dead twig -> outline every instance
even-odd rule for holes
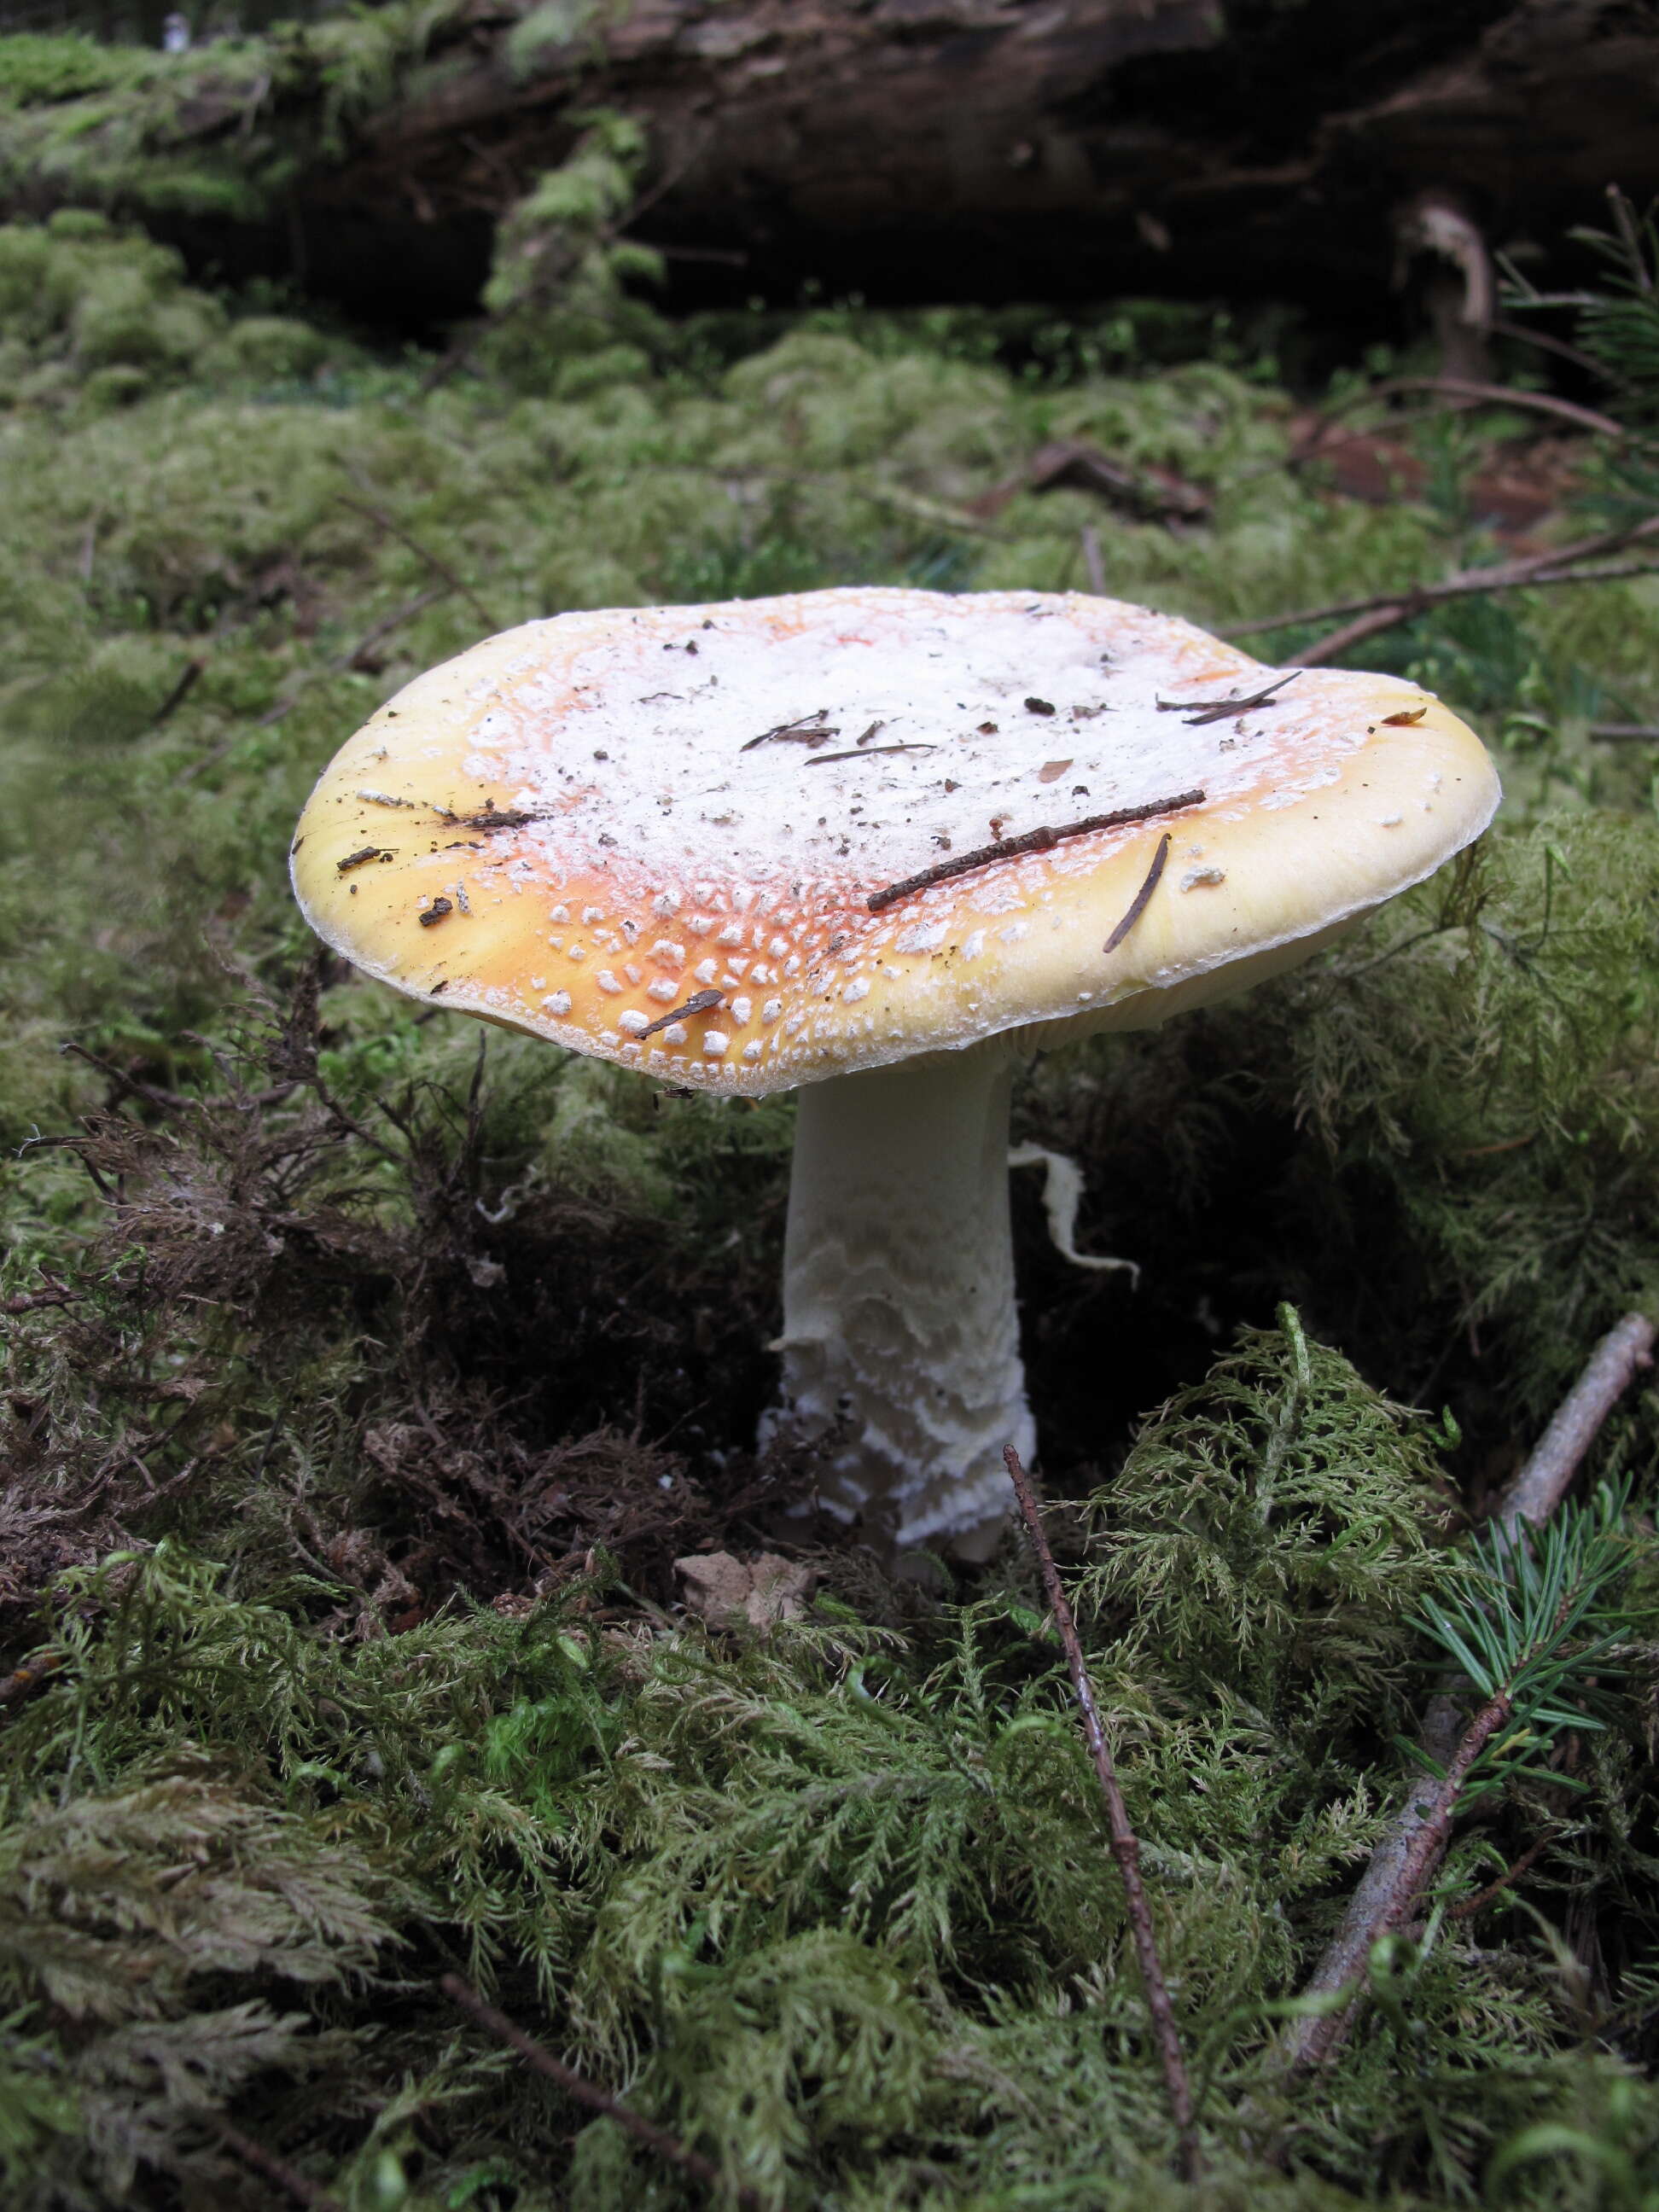
[[[1621,743],[1659,743],[1659,726],[1608,722],[1590,724],[1587,734],[1591,739],[1603,742]]]
[[[1149,903],[1164,870],[1171,844],[1170,835],[1166,831],[1161,837],[1146,875],[1129,907],[1104,944],[1103,950],[1107,955],[1115,951],[1131,932]]]
[[[17,1316],[43,1309],[62,1308],[80,1301],[86,1294],[48,1276],[46,1288],[35,1291],[17,1293],[0,1300],[0,1316]]]
[[[442,1992],[480,2026],[517,2052],[532,2068],[576,2100],[613,2121],[645,2148],[713,2190],[725,2191],[728,2186],[714,2164],[556,2058],[505,2014],[485,2001],[459,1975],[450,1973],[441,1978]],[[730,2186],[729,2195],[748,2212],[766,2212],[765,2201],[756,2189],[740,2183]]]
[[[826,755],[817,755],[805,764],[809,768],[850,760],[863,760],[879,755],[903,753],[939,749],[936,745],[923,742],[906,742],[878,746],[871,746],[862,750],[854,749]]]
[[[637,1033],[641,1041],[689,1016],[711,1011],[724,1003],[724,994],[716,988],[698,993],[682,1005],[659,1017]]]
[[[1396,591],[1227,626],[1221,635],[1237,637],[1347,616],[1353,619],[1298,654],[1303,666],[1318,665],[1364,638],[1395,626],[1446,600],[1528,586],[1606,580],[1613,575],[1645,572],[1631,568],[1590,568],[1583,565],[1659,537],[1659,514],[1625,528],[1606,532],[1546,553],[1459,572],[1434,584],[1416,584]]]
[[[0,1706],[17,1702],[61,1668],[64,1662],[64,1654],[57,1650],[47,1649],[32,1655],[0,1680]]]
[[[1504,1492],[1494,1517],[1507,1534],[1513,1534],[1522,1522],[1540,1525],[1558,1506],[1595,1437],[1637,1372],[1651,1366],[1656,1335],[1656,1322],[1643,1314],[1626,1316],[1601,1340],[1533,1451]]]
[[[1443,1694],[1431,1700],[1419,1735],[1419,1745],[1431,1764],[1444,1770],[1445,1778],[1426,1800],[1418,1783],[1408,1790],[1407,1802],[1377,1845],[1331,1943],[1304,1987],[1306,1997],[1337,1997],[1346,1990],[1352,1994],[1333,2011],[1294,2021],[1281,2041],[1279,2057],[1291,2072],[1322,2063],[1346,2036],[1363,1996],[1364,1971],[1375,1941],[1403,1919],[1406,1911],[1436,1869],[1449,1833],[1451,1814],[1469,1766],[1501,1719],[1491,1720],[1495,1700],[1466,1723],[1459,1699]],[[1600,1427],[1637,1371],[1651,1364],[1656,1325],[1647,1316],[1628,1315],[1601,1341],[1535,1449],[1502,1494],[1490,1518],[1512,1537],[1522,1522],[1540,1526],[1559,1505]],[[1468,1759],[1462,1755],[1471,1737],[1484,1729]],[[1457,1786],[1446,1795],[1455,1772]]]
[[[1158,697],[1154,702],[1158,712],[1176,712],[1191,716],[1185,726],[1200,727],[1278,702],[1276,696],[1300,672],[1297,668],[1249,695],[1231,695],[1218,700],[1169,701]]]
[[[1534,1864],[1555,1838],[1553,1831],[1539,1838],[1504,1873],[1474,1896],[1448,1909],[1446,1919],[1455,1922],[1472,1917],[1502,1894]]]
[[[325,674],[343,672],[359,665],[374,647],[429,606],[460,588],[444,581],[376,621],[351,647],[329,662],[325,668],[311,671],[301,676],[292,690],[256,720],[255,727],[269,727],[285,718],[309,687]],[[222,745],[185,773],[193,775],[228,748]]]
[[[370,501],[339,494],[336,495],[337,503],[367,518],[407,548],[453,592],[463,597],[492,634],[503,627],[476,592],[461,579],[453,568],[385,509]]]
[[[187,661],[178,680],[151,716],[149,727],[155,728],[161,726],[181,705],[204,672],[206,665],[205,659],[197,657]]]
[[[1094,597],[1108,597],[1107,581],[1098,533],[1092,525],[1085,525],[1080,532],[1080,544],[1091,592]]]
[[[1141,822],[1202,803],[1207,794],[1197,787],[1164,799],[1090,817],[1052,828],[1044,827],[954,856],[868,895],[865,902],[869,912],[878,913],[920,890],[1008,858],[1050,849],[1061,840]]]
[[[331,665],[337,672],[360,665],[376,646],[428,607],[461,587],[446,580],[377,620],[348,651],[337,658]]]
[[[1033,456],[1022,477],[984,496],[975,506],[993,517],[1021,489],[1039,494],[1060,488],[1088,491],[1131,515],[1172,526],[1209,520],[1214,505],[1212,492],[1163,467],[1133,470],[1085,441],[1060,441],[1045,445]]]
[[[1453,376],[1401,376],[1376,384],[1328,410],[1326,419],[1332,420],[1362,405],[1407,392],[1433,392],[1459,401],[1465,406],[1501,406],[1541,414],[1569,422],[1576,428],[1621,441],[1627,435],[1625,427],[1603,413],[1548,394]]]
[[[215,2115],[211,2123],[223,2143],[240,2160],[310,2212],[344,2212],[339,2198],[298,2172],[292,2166],[223,2118]]]
[[[1380,1909],[1366,1923],[1355,1973],[1337,1983],[1331,1993],[1310,1984],[1304,1996],[1339,1993],[1352,1981],[1348,1999],[1323,2014],[1297,2021],[1292,2039],[1291,2063],[1299,2069],[1322,2065],[1346,2037],[1363,2001],[1364,1984],[1358,1976],[1376,1941],[1400,1925],[1444,1854],[1464,1786],[1478,1758],[1513,1715],[1513,1699],[1500,1689],[1480,1709],[1459,1735],[1431,1794],[1425,1800],[1414,1790],[1410,1836],[1394,1864],[1393,1875]]]
[[[1111,1851],[1120,1870],[1130,1925],[1167,2093],[1177,2130],[1176,2171],[1188,2183],[1199,2179],[1200,2163],[1192,2094],[1177,2026],[1161,1965],[1151,1913],[1140,1874],[1139,1842],[1130,1822],[1096,1702],[1074,1618],[1044,1532],[1036,1498],[1018,1452],[1011,1443],[1003,1454],[1062,1647],[1107,1811]]]
[[[1613,382],[1607,367],[1580,349],[1553,335],[1534,330],[1510,319],[1494,317],[1488,326],[1492,336],[1509,338],[1551,353],[1567,360],[1605,382]]]
[[[828,709],[820,708],[785,724],[775,726],[745,742],[738,750],[746,753],[770,743],[799,743],[812,748],[827,742],[840,734],[839,727],[827,726]]]
[[[678,465],[678,473],[713,477],[726,486],[740,489],[750,483],[811,489],[831,489],[933,526],[998,543],[1009,543],[1007,535],[963,508],[894,486],[879,485],[859,479],[851,471],[843,477],[823,472],[769,469],[750,465],[738,469],[689,462]]]
[[[458,374],[468,369],[488,338],[524,314],[548,304],[578,264],[579,254],[567,240],[558,251],[547,250],[524,294],[499,311],[483,317],[430,368],[419,387],[422,399]],[[614,221],[599,226],[592,242],[606,248],[626,236],[631,224],[681,183],[711,144],[717,126],[708,124],[688,151]],[[717,250],[702,257],[746,262],[746,255],[728,256]],[[486,150],[470,139],[465,142],[491,167]],[[507,178],[512,200],[520,198],[514,179]]]

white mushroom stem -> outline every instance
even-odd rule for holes
[[[994,1547],[1012,1498],[1001,1452],[1011,1443],[1025,1456],[1035,1445],[1018,1342],[1008,1193],[1008,1124],[1013,1053],[1000,1042],[905,1066],[844,1075],[807,1087],[800,1096],[785,1249],[782,1398],[766,1433],[813,1442],[820,1449],[819,1499],[836,1516],[886,1525],[899,1545],[943,1542],[962,1557],[986,1556]]]

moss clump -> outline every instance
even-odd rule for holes
[[[0,37],[0,105],[26,107],[76,100],[130,82],[140,74],[139,58],[130,51],[112,48],[76,32],[54,34],[14,33]]]
[[[43,226],[0,226],[0,408],[44,408],[97,415],[195,377],[228,388],[302,385],[357,356],[355,349],[294,318],[256,312],[234,319],[221,300],[186,283],[183,259],[173,249],[116,228],[93,210],[62,210]]]
[[[1289,402],[1255,364],[1182,362],[1152,377],[1083,331],[1026,374],[973,318],[823,312],[669,328],[620,291],[604,255],[629,153],[602,131],[523,233],[528,283],[446,381],[184,284],[176,264],[83,215],[0,234],[12,346],[0,432],[0,1619],[9,1661],[46,1654],[0,1727],[0,2160],[21,2206],[238,2201],[253,2188],[222,2117],[349,2207],[685,2207],[690,2188],[472,2034],[437,1984],[467,1972],[558,2051],[780,2203],[859,2207],[1450,2207],[1493,2194],[1537,2212],[1653,2186],[1650,1655],[1631,1640],[1613,1729],[1484,1801],[1448,1863],[1449,1907],[1537,1852],[1495,1898],[1377,1964],[1378,1999],[1330,2076],[1287,2091],[1267,2053],[1408,1771],[1395,1744],[1442,1662],[1413,1620],[1455,1585],[1460,1517],[1510,1471],[1604,1322],[1656,1291],[1653,762],[1589,739],[1590,719],[1655,711],[1652,586],[1517,596],[1492,625],[1435,613],[1396,641],[1403,665],[1449,671],[1504,760],[1511,800],[1481,851],[1254,1000],[1037,1065],[1018,1111],[1085,1168],[1084,1243],[1139,1259],[1142,1286],[1067,1269],[1017,1193],[1025,1340],[1061,1538],[1203,2092],[1206,2188],[1181,2191],[1092,1778],[1022,1555],[963,1584],[895,1585],[810,1516],[811,1468],[760,1465],[792,1107],[722,1107],[451,1020],[313,958],[285,889],[285,849],[311,778],[380,697],[493,627],[571,607],[884,580],[948,586],[1081,583],[1088,526],[1112,590],[1220,624],[1430,570],[1446,553],[1444,503],[1366,507],[1283,467]],[[1204,479],[1215,519],[1180,533],[1020,481],[1028,456],[1059,435]],[[751,1635],[704,1630],[681,1610],[677,1557],[783,1545],[819,1577],[806,1616]],[[1636,1389],[1593,1457],[1638,1483],[1632,1604],[1659,1578],[1644,1519],[1659,1455],[1659,1402]],[[598,253],[592,290],[535,289],[539,254]]]
[[[14,205],[39,206],[43,195],[62,203],[131,211],[180,211],[255,222],[270,212],[299,167],[340,154],[354,128],[391,101],[460,12],[454,0],[391,0],[391,4],[344,9],[310,24],[277,23],[264,36],[216,40],[180,56],[99,47],[78,38],[0,37],[0,198]]]

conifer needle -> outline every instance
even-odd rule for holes
[[[1462,1699],[1443,1692],[1430,1701],[1419,1740],[1421,1754],[1440,1778],[1431,1792],[1419,1780],[1377,1844],[1334,1939],[1302,1992],[1305,1999],[1332,2000],[1332,2008],[1310,2012],[1291,2023],[1280,2046],[1281,2059],[1291,2072],[1323,2064],[1346,2039],[1365,1996],[1365,1970],[1376,1937],[1403,1923],[1411,1905],[1431,1877],[1446,1848],[1472,1766],[1501,1727],[1512,1699],[1508,1684],[1492,1680],[1486,1703],[1469,1718]],[[1651,1366],[1656,1332],[1652,1318],[1632,1313],[1602,1339],[1535,1449],[1503,1492],[1490,1518],[1504,1565],[1522,1566],[1526,1530],[1542,1528],[1558,1507],[1600,1428],[1637,1372]]]

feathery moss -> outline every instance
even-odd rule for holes
[[[156,248],[82,217],[1,233],[0,519],[0,1612],[9,1652],[52,1659],[0,1721],[0,2169],[21,2207],[254,2201],[220,2115],[353,2209],[687,2206],[691,2186],[481,2040],[437,1992],[445,1971],[470,1973],[557,2050],[780,2204],[927,2208],[1455,2205],[1620,2203],[1659,2184],[1653,2047],[1652,1656],[1643,1645],[1659,1398],[1633,1390],[1592,1459],[1638,1481],[1628,1681],[1611,1732],[1562,1750],[1583,1789],[1517,1781],[1459,1833],[1443,1883],[1464,1901],[1539,1845],[1510,1890],[1376,1964],[1376,2003],[1327,2080],[1287,2089],[1269,2045],[1408,1777],[1395,1743],[1438,1664],[1416,1620],[1453,1585],[1462,1516],[1510,1471],[1605,1322],[1657,1295],[1654,752],[1595,744],[1589,722],[1654,713],[1650,583],[1424,614],[1387,650],[1469,708],[1505,765],[1507,815],[1478,852],[1251,1000],[1038,1063],[1019,1094],[1024,1132],[1072,1152],[1086,1175],[1082,1240],[1140,1260],[1142,1285],[1068,1269],[1016,1188],[1026,1350],[1065,1550],[1200,2085],[1209,2180],[1181,2190],[1093,1779],[1028,1566],[1014,1549],[971,1582],[898,1585],[807,1516],[811,1470],[759,1465],[792,1109],[682,1099],[522,1038],[492,1038],[310,957],[283,861],[310,779],[380,696],[494,625],[571,607],[882,580],[957,587],[1081,584],[1086,524],[1113,591],[1223,625],[1426,572],[1468,538],[1443,470],[1422,500],[1371,508],[1285,466],[1288,400],[1246,362],[1170,362],[1150,375],[1099,331],[1060,346],[1053,375],[1011,368],[981,317],[832,312],[668,328],[598,268],[580,314],[527,287],[448,380],[192,286]],[[1205,482],[1214,520],[1177,533],[1022,481],[1030,454],[1063,436]],[[785,1545],[819,1578],[804,1619],[739,1634],[681,1610],[677,1556]],[[526,268],[562,226],[599,240],[607,206],[527,212]]]

